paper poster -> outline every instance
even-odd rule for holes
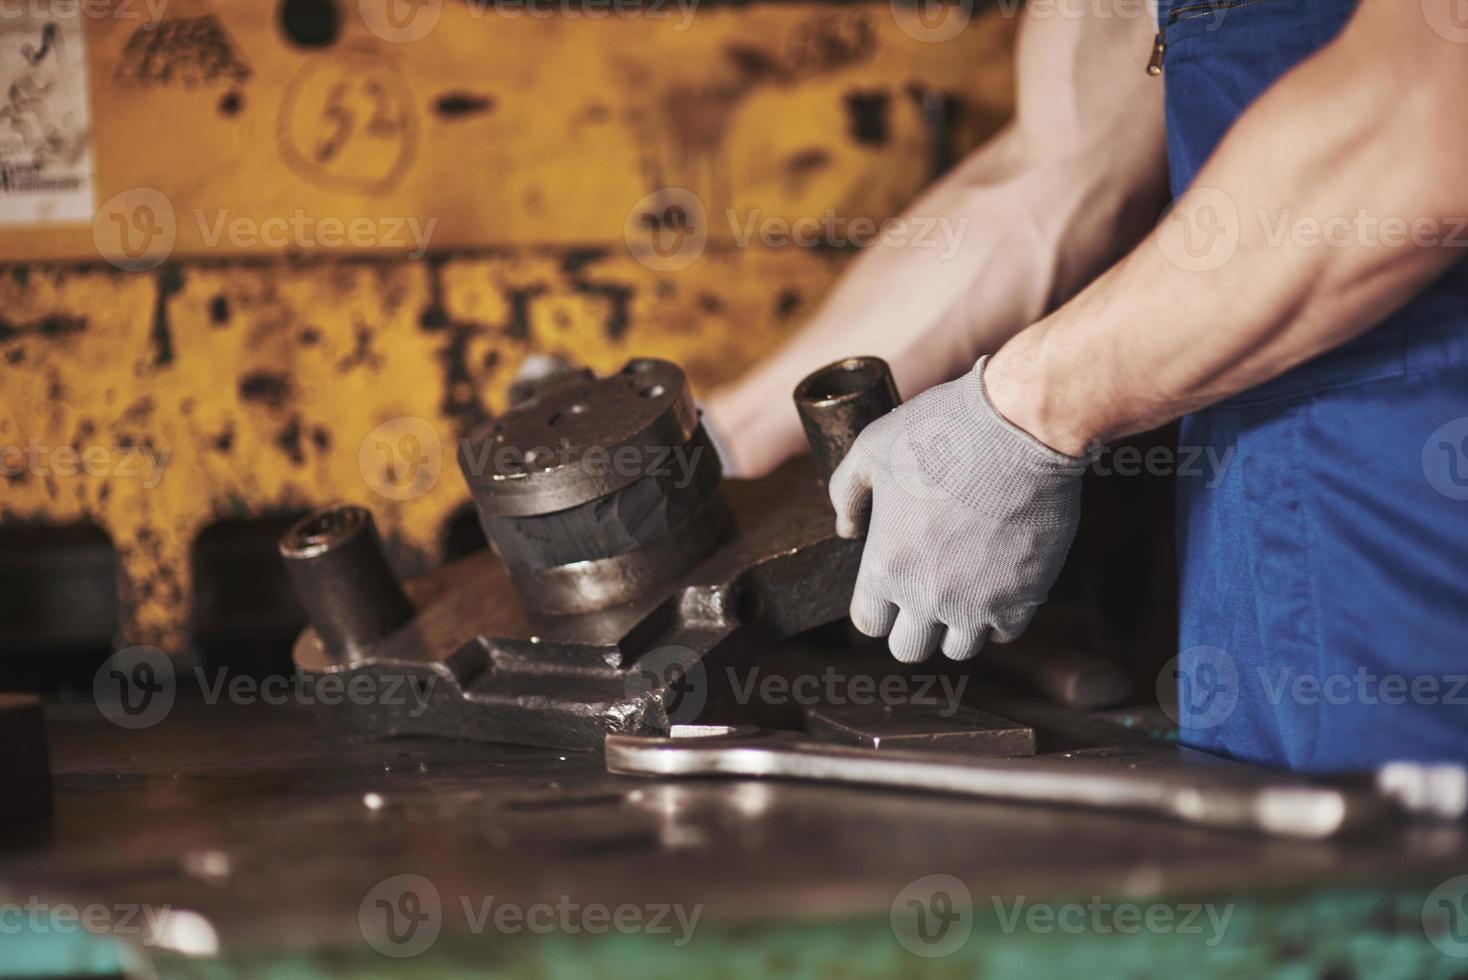
[[[0,21],[0,225],[45,224],[91,222],[93,185],[90,119],[82,17],[78,15],[80,5],[60,4],[50,13],[47,4],[15,4]]]

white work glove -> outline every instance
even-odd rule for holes
[[[1062,567],[1079,519],[1081,475],[1088,461],[1055,452],[1003,418],[990,401],[982,381],[987,356],[962,378],[932,388],[866,427],[832,477],[829,488],[840,537],[857,539],[871,520],[850,611],[855,627],[874,638],[888,634],[891,653],[904,664],[924,661],[939,647],[952,660],[968,660],[988,641],[1009,642],[1024,632]]]

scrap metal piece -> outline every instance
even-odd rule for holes
[[[795,460],[764,480],[721,482],[716,454],[707,446],[681,370],[665,361],[642,359],[605,378],[565,377],[527,393],[529,398],[460,446],[460,463],[495,551],[481,551],[405,584],[417,612],[408,623],[358,648],[345,648],[316,619],[294,644],[294,661],[305,674],[369,675],[376,698],[344,698],[319,710],[328,729],[355,734],[421,734],[591,750],[610,732],[653,734],[696,719],[726,693],[730,667],[752,660],[756,644],[781,639],[846,615],[862,545],[835,537],[831,508],[808,460]],[[824,446],[840,443],[851,419],[832,413],[812,422]],[[862,375],[891,390],[882,362],[860,358]]]
[[[862,746],[875,750],[915,752],[943,752],[985,757],[1033,756],[1037,751],[1035,730],[1031,727],[966,705],[956,705],[946,713],[937,708],[910,704],[895,705],[872,704],[812,707],[805,711],[805,730],[823,741]]]
[[[598,379],[562,372],[460,444],[459,462],[489,541],[507,565],[526,608],[549,613],[585,612],[625,602],[685,572],[711,553],[732,531],[718,456],[703,430],[682,370],[667,361],[636,358],[615,374]]]
[[[882,359],[873,357],[852,357],[833,363],[810,374],[796,386],[794,400],[823,482],[827,481],[851,448],[860,432],[869,424],[898,406],[901,400],[889,367]]]
[[[797,779],[951,793],[1024,803],[1060,805],[1149,814],[1208,828],[1318,841],[1381,825],[1394,816],[1390,804],[1379,796],[1359,787],[1313,783],[1220,762],[1178,746],[1174,765],[1133,768],[1105,761],[1064,755],[1003,759],[975,759],[960,756],[882,751],[817,741],[806,735],[736,726],[676,727],[668,738],[612,735],[606,739],[606,767],[612,773],[647,776],[729,776]]]
[[[410,621],[415,611],[398,580],[391,570],[370,512],[360,506],[338,504],[316,511],[290,528],[278,545],[297,594],[320,641],[335,656],[347,660],[361,659],[372,646]]]
[[[0,777],[5,789],[0,794],[0,823],[10,823],[47,817],[52,807],[52,787],[44,717],[40,699],[31,695],[13,694],[0,694]]]

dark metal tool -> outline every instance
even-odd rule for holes
[[[412,612],[405,617],[370,520],[360,508],[339,505],[308,517],[281,544],[312,624],[295,642],[294,661],[308,676],[340,675],[373,697],[345,697],[321,710],[331,730],[380,734],[417,733],[568,748],[595,748],[607,733],[661,733],[718,700],[726,666],[748,662],[756,645],[838,619],[847,611],[862,546],[835,536],[829,504],[808,460],[799,460],[762,481],[724,481],[680,369],[665,361],[640,359],[599,380],[584,372],[560,373],[460,445],[459,462],[492,547],[404,584]],[[802,382],[813,397],[798,404],[823,471],[841,458],[862,425],[896,406],[896,390],[882,361],[863,357],[836,363]]]

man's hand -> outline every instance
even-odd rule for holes
[[[1063,455],[1043,445],[1002,417],[989,400],[983,378],[987,357],[962,378],[930,389],[866,428],[830,481],[830,495],[837,514],[837,533],[855,538],[871,520],[851,608],[852,623],[869,636],[889,635],[893,656],[905,663],[921,662],[939,647],[954,661],[975,657],[986,641],[1009,642],[1024,632],[1059,572],[1078,524],[1083,460]]]

